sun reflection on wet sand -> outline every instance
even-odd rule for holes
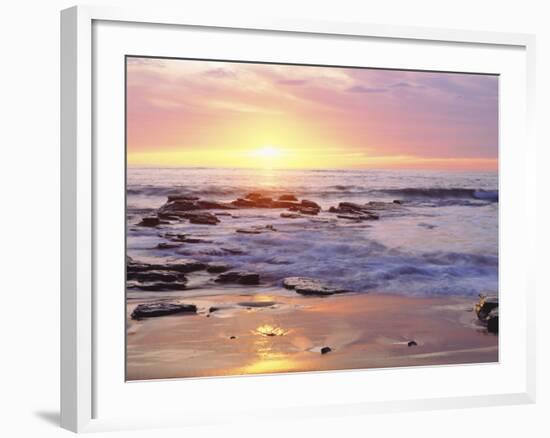
[[[243,303],[241,295],[217,297],[217,301],[199,297],[195,300],[203,310],[215,305],[223,308],[208,319],[204,314],[181,317],[152,318],[137,322],[129,320],[130,330],[135,333],[128,337],[128,380],[226,375],[262,374],[455,363],[492,362],[498,360],[498,337],[481,334],[462,321],[465,306],[471,302],[466,299],[434,298],[413,298],[373,294],[335,296],[330,299],[277,296],[265,291]],[[408,347],[406,343],[413,339],[418,343],[414,348]],[[320,354],[323,347],[331,348],[331,354]],[[272,308],[271,302],[276,300],[278,308]],[[222,319],[217,314],[229,316]],[[136,307],[134,302],[128,308]],[[473,314],[467,313],[466,319]]]
[[[253,332],[258,335],[253,343],[253,348],[257,356],[257,360],[244,368],[244,373],[268,373],[289,371],[295,369],[297,365],[291,358],[290,355],[274,349],[274,341],[273,337],[282,336],[289,333],[282,328],[269,324],[262,324]]]
[[[255,333],[266,337],[277,336],[282,336],[288,333],[288,332],[281,328],[269,324],[265,324],[256,328]]]

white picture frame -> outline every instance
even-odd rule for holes
[[[152,27],[152,32],[182,28],[199,30],[203,33],[236,30],[254,37],[263,31],[273,36],[312,36],[380,40],[409,45],[451,45],[514,53],[507,62],[513,63],[519,78],[525,79],[514,96],[521,117],[508,134],[523,145],[505,149],[509,164],[501,167],[508,179],[501,181],[511,199],[528,201],[529,209],[502,209],[501,216],[509,225],[500,233],[507,238],[506,253],[535,246],[535,145],[532,132],[534,100],[534,66],[535,40],[533,35],[374,25],[368,24],[248,17],[236,13],[234,17],[194,16],[190,11],[132,10],[105,7],[79,6],[62,11],[61,18],[61,337],[61,426],[74,432],[202,424],[215,417],[217,422],[234,421],[252,415],[262,419],[282,415],[297,418],[319,415],[360,415],[364,413],[528,403],[535,401],[535,324],[533,260],[524,255],[515,272],[500,279],[519,291],[513,305],[503,310],[516,321],[517,367],[509,373],[511,385],[500,391],[490,385],[480,393],[471,393],[466,389],[449,394],[441,392],[419,397],[412,391],[370,398],[335,393],[331,403],[306,394],[292,406],[253,408],[244,401],[245,395],[261,384],[266,392],[274,390],[268,376],[192,380],[189,384],[199,390],[209,387],[244,394],[234,400],[236,410],[225,413],[211,405],[214,414],[207,415],[197,400],[197,410],[191,414],[176,405],[169,413],[161,404],[146,416],[128,410],[117,413],[103,404],[106,382],[118,376],[105,377],[105,355],[96,354],[103,348],[105,327],[119,327],[110,321],[111,313],[105,313],[104,300],[97,304],[98,286],[108,282],[98,270],[101,251],[100,235],[105,233],[98,207],[104,192],[102,178],[117,170],[104,165],[105,161],[95,153],[97,138],[104,138],[94,125],[101,117],[95,87],[103,70],[93,63],[105,46],[105,38],[116,37],[117,32],[100,34],[95,27],[100,23]],[[276,386],[327,384],[325,392],[368,375],[371,380],[377,376],[373,371],[341,371],[337,373],[310,373],[299,376],[277,376]],[[182,381],[129,384],[123,381],[116,384],[131,386],[133,397],[140,390],[157,395],[170,392],[169,385],[181,385]],[[418,379],[448,379],[447,372],[431,368],[413,371]],[[513,239],[509,231],[517,221],[527,222],[522,238]],[[478,371],[473,366],[455,366],[465,379]],[[507,343],[508,323],[504,319],[500,343]],[[125,48],[113,41],[113,56],[124,53]],[[115,404],[121,404],[118,389],[108,394]],[[401,369],[391,370],[393,380],[399,382]],[[513,176],[516,184],[512,189],[506,182]],[[502,115],[507,121],[506,107],[501,107]],[[510,99],[505,98],[501,105],[511,105]],[[501,74],[498,66],[491,73]],[[113,181],[120,181],[120,176],[113,175]],[[506,360],[497,365],[506,368]],[[532,249],[523,254],[535,254]],[[122,314],[121,308],[112,312]]]

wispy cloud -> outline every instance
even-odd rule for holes
[[[303,79],[282,79],[278,81],[279,84],[291,86],[301,86],[306,84],[307,82],[307,80]]]
[[[234,147],[252,148],[262,144],[277,144],[296,149],[311,148],[313,154],[323,155],[327,148],[341,148],[342,155],[367,153],[371,156],[408,156],[475,159],[483,157],[496,158],[498,148],[498,76],[372,69],[338,68],[139,58],[128,58],[128,150],[138,152],[153,151],[162,143],[163,148],[181,151],[199,148],[222,150]]]
[[[401,81],[390,85],[391,88],[414,88],[417,86],[413,84],[408,82]]]
[[[220,79],[232,79],[236,78],[236,74],[235,72],[228,69],[220,68],[216,68],[208,70],[207,70],[203,72],[203,76],[208,77]]]
[[[383,93],[389,91],[385,88],[373,87],[368,87],[361,85],[354,85],[356,86],[349,87],[346,91],[354,93]]]

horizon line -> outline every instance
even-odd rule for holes
[[[499,173],[499,166],[495,169],[479,169],[457,168],[450,168],[438,169],[426,167],[412,167],[408,168],[402,167],[359,167],[355,168],[351,167],[331,168],[292,168],[275,167],[271,168],[263,167],[241,167],[219,166],[197,166],[175,165],[171,166],[163,165],[134,165],[126,163],[126,168],[131,169],[193,169],[197,170],[202,169],[239,170],[279,171],[366,171],[370,170],[381,171],[413,171],[450,172],[467,172],[480,173],[484,172]]]

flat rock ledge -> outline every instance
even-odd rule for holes
[[[154,227],[185,219],[193,224],[210,225],[217,225],[220,221],[220,216],[238,217],[225,210],[238,210],[243,208],[276,209],[287,209],[288,213],[281,213],[282,218],[299,218],[303,215],[316,216],[322,211],[321,206],[313,201],[305,199],[300,200],[293,194],[289,193],[281,195],[276,199],[258,192],[253,192],[230,202],[224,202],[208,200],[204,200],[192,195],[172,195],[168,196],[167,202],[158,209],[155,216],[144,217],[137,225],[144,227]],[[341,202],[336,206],[330,207],[329,212],[338,214],[338,218],[356,221],[377,220],[380,216],[374,211],[387,211],[401,208],[402,201],[396,199],[392,202],[371,201],[365,204],[359,204],[351,202]]]
[[[166,221],[161,221],[160,217],[155,216],[152,216],[148,217],[143,217],[141,221],[137,224],[137,226],[148,227],[156,227],[162,224],[168,224],[168,222]]]
[[[188,313],[195,314],[197,311],[197,307],[192,304],[159,303],[153,303],[149,304],[139,304],[134,310],[131,315],[131,319],[138,320],[145,318],[163,316],[184,313]]]
[[[237,234],[238,233],[247,234],[260,234],[268,232],[277,231],[274,227],[273,225],[269,224],[268,225],[262,226],[254,226],[247,228],[240,228],[236,229]]]
[[[499,330],[499,321],[498,296],[485,296],[481,295],[479,301],[475,305],[474,309],[480,323],[487,328],[488,333],[498,334]]]
[[[349,292],[344,289],[335,287],[328,284],[322,280],[304,277],[288,277],[283,280],[283,286],[287,289],[294,290],[298,293],[304,295],[317,295],[322,296],[331,295],[339,293]]]
[[[215,280],[215,282],[222,283],[234,283],[246,285],[256,285],[260,283],[260,278],[259,274],[241,271],[230,271],[220,274]]]
[[[183,290],[187,288],[187,279],[184,274],[187,273],[207,269],[207,264],[191,259],[181,259],[176,262],[171,262],[164,264],[149,264],[136,261],[128,257],[126,270],[127,272],[127,288],[149,291],[166,291]]]
[[[312,201],[304,199],[300,202],[297,197],[291,194],[282,195],[276,200],[260,193],[252,192],[254,193],[249,193],[242,198],[238,198],[230,203],[235,207],[246,208],[287,209],[291,211],[298,212],[305,214],[316,215],[321,211],[321,207],[316,203]]]
[[[336,213],[339,218],[359,221],[366,220],[379,220],[379,215],[371,211],[372,206],[368,204],[363,205],[350,202],[342,202],[338,204],[338,207],[330,207],[329,210],[330,213]]]
[[[187,278],[185,281],[181,280],[170,282],[163,281],[147,282],[127,281],[127,289],[137,289],[145,291],[159,292],[166,291],[179,291],[187,289]]]
[[[158,264],[154,263],[152,264],[135,261],[132,259],[128,259],[127,264],[127,273],[131,273],[151,271],[170,271],[182,273],[186,273],[203,270],[207,267],[206,263],[201,262],[193,259],[178,259],[178,261],[172,262],[168,262],[164,264]]]
[[[209,263],[206,270],[210,273],[222,273],[230,270],[231,266],[221,262],[213,262]]]
[[[127,280],[133,280],[141,282],[145,282],[160,281],[167,282],[186,281],[185,277],[182,273],[177,271],[161,270],[149,270],[145,271],[127,272]]]

